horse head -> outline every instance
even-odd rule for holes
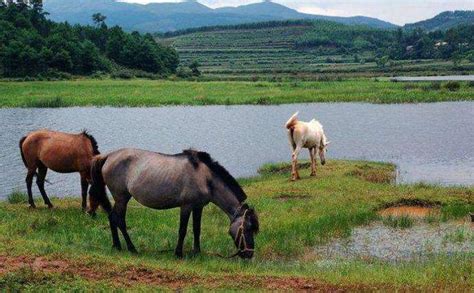
[[[254,239],[254,235],[258,233],[259,229],[259,223],[257,215],[255,211],[246,204],[243,204],[237,212],[230,226],[229,233],[232,237],[237,248],[239,257],[246,259],[249,259],[253,257],[254,250],[255,244]]]
[[[330,141],[326,141],[326,140],[325,136],[321,143],[319,147],[319,155],[321,162],[322,165],[325,165],[326,161],[325,159],[325,155],[327,150],[327,147],[330,143]]]

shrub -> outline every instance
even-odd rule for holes
[[[433,82],[427,85],[423,85],[422,88],[425,91],[436,90],[440,90],[441,88],[441,83],[437,82]]]
[[[192,75],[191,69],[183,67],[179,67],[176,72],[176,76],[180,78],[187,79],[185,78],[190,78]]]
[[[18,190],[14,190],[8,195],[7,200],[10,204],[13,204],[26,203],[27,201],[28,196],[25,193]]]
[[[115,72],[111,74],[111,77],[115,79],[131,79],[135,77],[135,75],[132,71],[124,69],[125,70],[120,70]]]
[[[450,91],[458,91],[460,88],[460,83],[456,81],[450,81],[445,84],[445,88],[449,90]]]

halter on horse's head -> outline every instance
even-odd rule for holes
[[[248,204],[244,204],[235,211],[231,224],[229,231],[230,235],[231,235],[238,250],[236,254],[243,258],[252,258],[254,251],[254,236],[259,230],[259,224],[257,215],[254,210],[247,205]]]

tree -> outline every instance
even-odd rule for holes
[[[100,13],[96,13],[92,15],[92,17],[93,21],[97,27],[101,27],[105,25],[105,21],[107,17],[103,15]]]
[[[201,74],[201,73],[198,67],[201,65],[196,60],[192,62],[189,66],[189,67],[191,71],[193,76],[200,76]]]

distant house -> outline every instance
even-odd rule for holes
[[[406,52],[410,52],[413,51],[414,47],[415,46],[407,46],[406,48]]]
[[[449,45],[448,44],[448,43],[443,41],[441,42],[442,41],[435,43],[435,47],[439,48],[438,47]]]

